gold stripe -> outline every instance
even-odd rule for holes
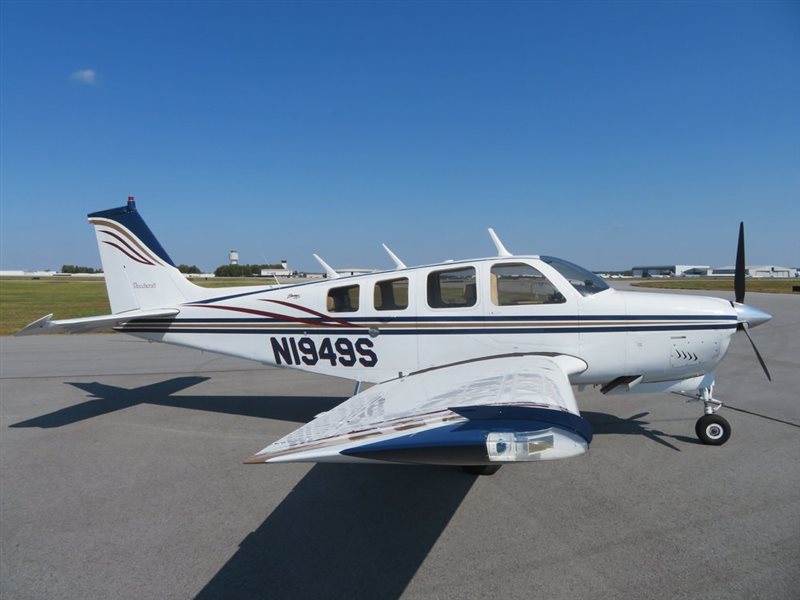
[[[537,322],[498,323],[472,322],[432,324],[421,325],[412,323],[385,325],[381,325],[376,329],[414,329],[421,330],[435,328],[453,329],[458,328],[468,328],[477,330],[496,327],[509,328],[521,327],[526,328],[584,327],[618,326],[651,325],[695,325],[718,324],[714,322],[709,323],[685,322],[621,322],[599,323],[559,322]],[[193,329],[201,328],[208,329],[228,329],[232,328],[241,329],[306,329],[310,331],[317,329],[362,329],[367,332],[375,324],[354,324],[350,327],[338,327],[332,324],[320,323],[315,324],[303,323],[243,323],[239,322],[221,323],[198,323],[156,323],[152,324],[140,323],[131,323],[125,326],[126,329],[144,328],[149,329],[160,326],[166,330]]]
[[[114,222],[101,219],[90,219],[89,222],[94,225],[99,225],[106,226],[117,231],[125,237],[130,242],[145,254],[146,257],[163,266],[164,262],[158,258],[152,255],[152,253],[144,246],[140,244],[133,234],[116,223]]]

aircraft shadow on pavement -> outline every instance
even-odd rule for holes
[[[172,396],[178,392],[208,380],[208,377],[188,376],[130,389],[95,382],[89,383],[67,383],[90,394],[93,398],[87,401],[11,425],[16,428],[53,428],[68,425],[128,408],[140,404],[148,404],[238,415],[303,423],[309,421],[317,414],[329,410],[347,398],[331,397],[276,396],[272,397],[256,396]]]
[[[449,467],[318,464],[297,484],[265,521],[242,541],[237,551],[198,593],[197,599],[286,597],[299,598],[344,598],[357,597],[394,599],[400,597],[421,566],[474,483],[477,476]],[[313,397],[197,396],[172,396],[209,378],[190,375],[131,389],[97,383],[68,383],[94,396],[90,400],[12,425],[11,427],[60,427],[142,404],[149,404],[304,423],[346,398]],[[589,421],[596,435],[615,434],[643,436],[678,451],[665,437],[695,444],[695,439],[673,436],[650,428],[646,411],[627,418],[587,410],[581,414]]]
[[[425,467],[319,464],[314,466],[264,522],[241,542],[238,550],[196,596],[198,600],[225,598],[360,598],[393,599],[400,597],[439,538],[477,477],[454,467]]]
[[[679,435],[672,435],[650,427],[650,423],[642,419],[650,414],[647,412],[642,412],[626,418],[622,418],[611,414],[587,411],[581,411],[581,415],[589,422],[595,435],[615,434],[620,435],[640,435],[676,451],[681,451],[678,447],[668,442],[665,437],[685,443],[699,444],[698,440],[691,437]]]
[[[140,404],[148,404],[302,423],[308,422],[318,414],[331,409],[347,399],[342,397],[292,396],[174,396],[174,394],[210,379],[202,376],[185,376],[130,389],[94,382],[90,383],[66,382],[94,396],[90,400],[11,425],[15,428],[50,428],[61,427],[121,410]],[[644,412],[625,418],[605,413],[583,411],[581,415],[589,421],[595,435],[611,434],[640,435],[677,451],[681,450],[664,439],[669,438],[687,443],[699,443],[695,438],[670,435],[650,427],[648,422],[642,419],[650,413]]]

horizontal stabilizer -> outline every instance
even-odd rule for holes
[[[60,320],[52,320],[52,314],[47,315],[31,323],[19,331],[14,335],[21,336],[48,333],[82,333],[95,330],[119,326],[129,321],[140,318],[166,317],[178,315],[179,310],[175,308],[167,309],[135,310],[119,314]]]

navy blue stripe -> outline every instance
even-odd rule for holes
[[[231,295],[211,298],[203,300],[194,301],[190,304],[208,304],[214,302],[227,300],[237,298],[244,297],[250,295],[259,293],[263,293],[270,290],[268,289],[261,289],[254,291]],[[286,289],[285,287],[280,289]]]
[[[458,322],[479,321],[483,322],[500,321],[592,321],[619,320],[631,320],[635,321],[652,320],[736,320],[738,316],[732,315],[600,315],[517,315],[500,316],[496,315],[488,316],[481,315],[473,316],[429,316],[407,317],[355,317],[351,318],[342,313],[337,313],[331,318],[339,318],[351,322],[385,323],[396,322]]]
[[[557,316],[546,316],[529,315],[504,317],[499,316],[453,317],[408,317],[386,318],[370,317],[343,319],[351,323],[361,323],[378,325],[396,323],[431,323],[488,322],[547,322],[570,321],[580,322],[603,321],[637,321],[650,320],[673,321],[737,321],[737,316],[701,316],[697,315],[681,316],[672,315],[664,316],[624,316],[620,315],[591,317],[571,315]],[[226,318],[191,318],[157,319],[136,319],[136,323],[280,323],[298,323],[298,318],[289,318],[283,319],[267,317],[254,317],[248,318],[228,317]],[[335,318],[303,317],[302,320],[310,323],[329,324]]]
[[[469,334],[476,335],[519,334],[596,333],[645,331],[675,331],[736,329],[736,323],[728,324],[694,325],[611,326],[593,327],[497,328],[483,328],[413,329],[380,330],[380,335],[462,335]],[[366,335],[367,328],[291,328],[271,329],[265,328],[251,329],[219,328],[171,328],[167,327],[153,328],[148,327],[140,328],[131,323],[132,326],[123,326],[122,331],[157,333],[232,333],[278,335],[358,335]]]
[[[193,301],[188,304],[201,304],[203,305],[221,301],[248,296],[256,294],[263,293],[273,290],[266,283],[264,286],[260,286],[258,290],[252,290],[236,294],[208,298],[208,299]],[[288,285],[282,284],[280,288],[281,292],[288,289],[310,285],[318,284],[326,280],[315,280],[306,282]],[[252,286],[242,286],[248,288]]]
[[[737,316],[717,315],[712,316],[694,315],[683,316],[675,315],[636,315],[632,316],[622,315],[602,315],[598,316],[580,315],[512,315],[510,316],[436,316],[380,318],[371,317],[359,318],[342,318],[352,322],[411,322],[415,321],[422,322],[429,322],[502,321],[593,321],[616,320],[736,320]]]

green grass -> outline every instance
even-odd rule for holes
[[[642,287],[674,289],[703,290],[733,290],[733,278],[728,276],[723,278],[685,278],[663,279],[652,279],[635,282],[631,285]],[[792,286],[800,286],[800,279],[796,278],[784,279],[760,278],[747,278],[746,283],[747,292],[792,293]]]
[[[271,277],[264,277],[252,278],[242,277],[240,278],[211,278],[205,279],[197,278],[193,278],[189,281],[201,287],[211,288],[249,286],[260,286],[273,285],[277,282]]]
[[[41,279],[21,278],[0,278],[0,335],[11,335],[29,323],[49,313],[53,313],[55,319],[64,319],[109,314],[110,308],[107,297],[105,282],[102,278],[84,278],[76,277],[62,278],[46,277]],[[207,288],[268,285],[273,283],[272,278],[212,278],[207,280],[199,279],[191,280],[198,285]]]
[[[46,277],[38,280],[27,278],[0,278],[0,335],[11,335],[29,323],[49,313],[53,313],[56,320],[106,314],[110,313],[104,280],[99,278],[83,278],[79,277],[59,278]],[[733,290],[733,278],[679,278],[675,279],[655,279],[636,282],[632,285],[645,287],[702,290]],[[792,293],[792,285],[800,285],[800,279],[747,279],[747,291],[757,292]],[[212,278],[208,279],[192,279],[193,283],[207,288],[270,285],[274,280],[267,278]],[[451,293],[463,293],[460,289]]]

